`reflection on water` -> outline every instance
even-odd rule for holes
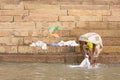
[[[120,78],[120,64],[105,64],[99,65],[99,68],[93,69],[77,68],[71,68],[67,65],[63,64],[52,64],[36,63],[5,63],[1,62],[0,65],[0,80],[119,80]]]

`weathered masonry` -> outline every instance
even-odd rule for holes
[[[79,52],[79,47],[56,47],[48,46],[48,50],[43,50],[39,47],[30,47],[29,45],[33,42],[39,41],[39,40],[43,41],[49,45],[50,44],[54,42],[58,42],[62,40],[66,41],[69,40],[77,40],[79,36],[87,32],[95,32],[101,35],[103,39],[104,48],[99,58],[100,58],[99,62],[104,63],[120,63],[120,0],[0,0],[0,61],[4,61],[25,62],[36,62],[67,63],[80,63],[83,57],[82,56]],[[53,26],[62,26],[63,30],[56,31],[56,33],[60,35],[60,39],[56,38],[48,37],[47,30]]]

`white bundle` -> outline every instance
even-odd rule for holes
[[[78,46],[80,45],[76,43],[75,40],[71,40],[64,42],[65,41],[61,41],[57,44],[60,46]]]
[[[39,46],[44,50],[48,49],[47,48],[47,44],[42,41],[36,41],[38,42],[33,42],[33,43],[29,45],[33,47]]]

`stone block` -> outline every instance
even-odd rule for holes
[[[70,30],[74,29],[76,24],[74,23],[76,22],[71,22],[67,21],[69,22],[63,22],[61,23],[64,30]]]
[[[51,9],[56,10],[60,9],[60,6],[58,5],[52,5],[46,4],[34,3],[27,3],[23,5],[26,7],[24,8],[29,10],[33,9],[31,10],[36,9],[46,9],[44,10]]]
[[[109,46],[119,46],[120,44],[120,38],[103,38],[103,44]]]
[[[39,41],[38,37],[24,37],[24,41],[23,44],[26,45],[30,45],[31,43]]]
[[[75,17],[73,16],[59,16],[59,21],[75,21]]]
[[[120,30],[71,30],[70,32],[70,36],[74,36],[79,37],[79,36],[88,32],[95,32],[99,34],[100,36],[105,37],[119,37],[119,34],[118,34],[120,31]]]
[[[27,16],[28,14],[28,10],[0,10],[0,14],[3,16]]]
[[[83,22],[81,21],[80,23],[80,21],[76,23],[76,28],[80,29],[87,28],[88,28],[88,24],[89,26],[88,22]]]
[[[20,4],[9,4],[1,3],[1,9],[4,10],[23,10],[24,8],[23,2],[18,3]],[[13,1],[12,0],[12,2],[13,2]]]
[[[3,45],[22,45],[23,43],[23,39],[22,38],[10,37],[0,37],[0,44]]]
[[[29,21],[28,22],[36,21],[34,22],[45,21],[58,21],[58,16],[53,16],[55,15],[50,16],[46,16],[38,15],[40,16],[33,15],[35,16],[23,16],[25,17],[20,16],[16,16],[14,17],[14,21],[23,21],[21,22],[27,21],[25,22]]]
[[[64,9],[66,10],[67,8],[67,10],[70,9],[85,10],[108,10],[109,8],[109,6],[107,5],[61,5],[61,9],[65,10]]]
[[[111,15],[114,16],[119,16],[120,12],[120,9],[114,9],[112,10],[111,11]]]
[[[103,16],[103,21],[110,21],[108,22],[113,21],[117,21],[115,22],[120,21],[120,16]]]
[[[25,46],[18,46],[18,54],[36,54],[36,52],[35,47]]]
[[[0,24],[0,28],[3,29],[35,29],[35,23],[33,22],[12,22],[14,23],[8,22],[1,22]]]
[[[0,16],[0,22],[12,22],[13,20],[13,16]]]
[[[37,16],[41,15],[46,16],[50,15],[49,16],[53,15],[58,16],[58,15],[61,16],[66,16],[67,14],[67,10],[53,10],[55,9],[51,10],[45,10],[47,9],[43,10],[45,9],[39,10],[41,9],[37,10],[30,10],[29,15],[32,16],[36,15]]]
[[[5,55],[0,55],[1,59],[0,61],[13,62],[46,62],[46,55],[24,55],[26,54],[22,55],[18,54],[20,55],[16,54],[18,55],[14,54],[11,55],[9,54]]]
[[[120,24],[119,26],[120,22],[116,22],[114,21],[112,22],[108,22],[108,29],[120,29]]]
[[[89,22],[88,25],[88,29],[108,29],[108,22]]]
[[[102,54],[99,56],[98,63],[105,63],[109,64],[107,63],[112,64],[119,64],[120,62],[119,58],[120,56],[120,55],[113,55],[115,54],[111,55],[105,55],[103,54],[102,56]]]
[[[0,46],[0,53],[5,53],[6,50],[5,46]]]
[[[16,38],[16,36],[22,37],[25,36],[23,37],[28,36],[29,36],[29,30],[14,30],[13,34]]]
[[[59,36],[63,37],[66,37],[70,36],[70,32],[72,31],[68,30],[58,30],[60,31],[55,31],[55,34],[56,32]]]
[[[1,3],[12,4],[17,4],[21,1],[19,0],[2,0],[0,1]]]
[[[67,54],[69,55],[65,55],[65,63],[77,63],[77,55],[73,54]]]
[[[13,32],[13,30],[0,30],[0,37],[5,37],[12,36]]]
[[[120,5],[110,5],[110,9],[113,10],[119,9],[118,10],[120,9]]]
[[[58,1],[56,0],[31,0],[27,1],[29,0],[24,0],[24,4],[27,5],[33,5],[34,8],[34,6],[34,5],[56,5],[58,4]],[[42,9],[40,8],[39,7],[39,6],[38,7],[38,8],[35,7],[37,9]],[[48,7],[48,9],[49,9],[49,8]],[[51,9],[51,8],[50,7],[50,9]],[[53,7],[53,9],[54,9],[54,8]],[[55,9],[56,9],[56,8],[55,7]]]
[[[95,22],[100,21],[98,22],[102,21],[102,16],[91,16],[87,15],[89,16],[78,16],[78,21],[83,21],[84,22],[85,21],[87,22],[90,21],[88,22],[93,21],[97,21]]]
[[[5,46],[6,51],[4,52],[7,53],[11,53],[9,54],[16,53],[14,54],[18,53],[17,50],[18,52],[17,46]]]
[[[68,10],[68,15],[72,15],[79,16],[77,15],[81,16],[85,15],[84,16],[86,15],[89,16],[87,15],[92,16],[99,16],[106,15],[110,15],[110,11],[108,10]]]
[[[48,63],[64,63],[64,56],[62,55],[47,55],[47,59],[46,59]]]
[[[103,49],[103,53],[120,53],[120,47],[118,46],[105,46]]]

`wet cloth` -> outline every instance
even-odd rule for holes
[[[38,42],[33,42],[33,43],[29,45],[33,47],[39,46],[44,50],[48,49],[47,48],[47,44],[42,41],[36,41]]]
[[[79,64],[81,65],[71,65],[69,66],[73,68],[77,67],[86,68],[90,68],[91,67],[89,59],[89,56],[87,54],[85,59],[84,57],[84,60]]]
[[[61,41],[57,43],[56,44],[58,46],[79,46],[78,42],[77,44],[75,40],[70,40],[68,41]],[[55,43],[53,44],[55,45]]]
[[[90,68],[91,67],[90,63],[89,58],[85,58],[80,64],[79,66],[81,67],[85,67]]]

